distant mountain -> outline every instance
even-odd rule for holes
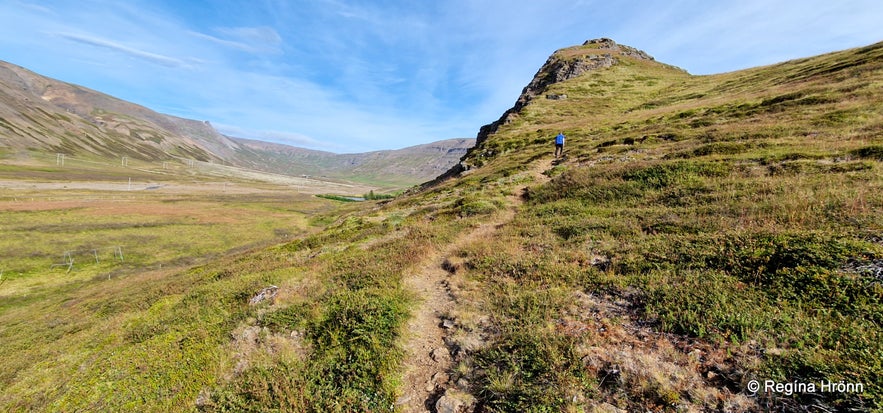
[[[371,183],[385,187],[410,186],[431,179],[454,166],[474,143],[474,139],[453,139],[397,150],[341,155],[252,140],[228,137],[218,132],[209,122],[186,119],[159,113],[144,107],[83,87],[45,77],[18,66],[0,60],[0,153],[35,151],[108,159],[117,159],[123,156],[146,161],[193,160],[222,163],[269,172],[296,175],[324,176]]]
[[[126,156],[148,161],[184,158],[202,161],[222,161],[235,155],[236,144],[219,133],[208,123],[161,114],[141,106],[82,87],[41,76],[18,66],[0,61],[0,149],[8,151],[32,150],[91,156],[103,158]]]
[[[388,150],[351,154],[337,154],[260,141],[238,138],[230,138],[238,144],[237,159],[242,166],[292,175],[311,175],[332,177],[385,185],[391,184],[408,186],[427,181],[452,168],[474,143],[476,139],[451,139],[394,150]]]

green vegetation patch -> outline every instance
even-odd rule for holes
[[[475,197],[466,197],[458,200],[455,204],[455,210],[460,216],[467,217],[491,214],[499,208],[499,206],[493,202]]]
[[[306,333],[314,347],[309,361],[308,386],[311,401],[314,406],[322,406],[321,411],[378,411],[387,408],[394,402],[395,394],[394,378],[401,354],[396,345],[400,327],[409,315],[407,301],[402,294],[393,295],[388,292],[362,289],[358,291],[344,291],[327,298],[324,313],[310,325]]]
[[[318,194],[317,197],[327,199],[343,202],[356,202],[361,201],[355,197],[338,195],[328,194]]]
[[[724,163],[703,163],[697,162],[677,161],[679,162],[666,163],[654,165],[648,167],[625,171],[621,177],[627,181],[636,182],[641,186],[646,188],[659,189],[676,185],[683,185],[705,177],[717,177],[726,176],[730,171],[728,165]]]
[[[483,372],[479,378],[479,384],[483,390],[482,396],[483,406],[490,411],[513,412],[517,411],[546,412],[564,411],[569,404],[567,397],[573,394],[592,394],[592,388],[597,385],[595,380],[583,366],[576,348],[578,340],[541,330],[508,331],[491,346],[478,352],[475,357],[476,366]]]

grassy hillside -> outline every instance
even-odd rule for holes
[[[15,411],[421,411],[428,406],[439,411],[870,411],[882,409],[883,235],[883,44],[728,74],[698,77],[601,42],[558,51],[537,76],[609,57],[614,62],[541,86],[488,132],[464,162],[473,168],[457,177],[389,202],[346,204],[351,210],[314,217],[326,230],[269,248],[228,256],[193,268],[140,278],[96,279],[0,311],[1,355],[2,362],[0,408]],[[749,392],[751,380],[803,383],[828,381],[863,384],[862,392]],[[569,136],[565,160],[552,163],[552,138],[561,130]],[[256,300],[269,285],[279,287],[271,300]]]
[[[496,182],[536,158],[551,155],[550,138],[560,129],[569,135],[568,159],[548,172],[554,177],[550,183],[530,189],[527,206],[492,247],[465,254],[489,289],[498,288],[501,303],[488,306],[489,313],[511,313],[499,323],[503,333],[489,350],[478,352],[473,359],[485,373],[478,375],[487,406],[514,411],[541,404],[558,408],[568,404],[567,384],[590,382],[576,392],[628,409],[693,405],[704,410],[726,405],[726,395],[696,391],[700,384],[743,394],[750,379],[786,382],[842,381],[866,385],[863,394],[763,394],[755,398],[757,409],[789,410],[804,406],[868,409],[879,408],[883,349],[880,344],[883,291],[881,284],[881,182],[883,45],[879,45],[724,75],[694,77],[645,61],[623,61],[613,67],[550,86],[548,93],[567,94],[567,100],[536,100],[473,152],[471,163],[483,166],[458,184]],[[612,302],[622,311],[620,325],[650,326],[672,344],[674,354],[655,354],[649,366],[635,349],[620,354],[621,345],[592,331],[598,320],[585,320],[584,308],[568,318],[569,294],[576,289]],[[684,379],[668,372],[667,361],[687,370]],[[558,52],[563,58],[584,53],[585,47]],[[524,352],[537,355],[530,361],[516,354]],[[573,323],[581,329],[576,337],[569,333]]]
[[[62,153],[69,156],[96,157],[119,160],[123,156],[144,161],[170,161],[180,159],[189,159],[199,161],[218,161],[229,157],[235,145],[207,123],[160,114],[146,108],[79,86],[44,77],[12,64],[0,61],[0,149],[12,152],[35,150],[47,153]]]

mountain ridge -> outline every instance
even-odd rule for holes
[[[84,152],[94,156],[129,156],[143,160],[172,159],[176,157],[191,158],[200,161],[219,161],[232,154],[235,144],[225,138],[208,123],[161,114],[144,107],[80,86],[48,78],[7,62],[0,62],[0,80],[5,86],[0,92],[0,115],[5,129],[4,146],[21,150],[35,148],[51,151],[74,153]]]
[[[250,167],[260,169],[263,164],[272,169],[295,175],[317,175],[358,180],[369,182],[384,182],[408,186],[424,182],[435,177],[451,168],[474,144],[474,139],[449,139],[397,149],[348,154],[339,154],[241,138],[231,138],[241,146],[239,158],[242,162],[251,162]]]
[[[451,139],[394,150],[377,151],[360,154],[336,154],[299,148],[284,144],[257,144],[258,141],[227,136],[219,132],[207,121],[198,121],[159,113],[145,107],[80,86],[45,77],[13,64],[0,61],[0,147],[10,151],[40,150],[49,152],[117,159],[124,156],[147,161],[192,160],[221,163],[275,173],[321,176],[374,182],[386,188],[406,187],[431,179],[450,167],[472,141],[468,139]]]

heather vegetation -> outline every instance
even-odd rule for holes
[[[603,49],[603,42],[562,50],[552,57],[569,63],[610,52],[617,62],[547,85],[466,155],[472,169],[437,185],[379,201],[341,204],[306,196],[293,206],[242,205],[224,197],[224,207],[297,215],[299,220],[286,240],[186,266],[107,277],[106,269],[23,296],[0,308],[1,407],[6,410],[203,411],[417,411],[425,407],[495,412],[620,411],[865,411],[883,408],[883,329],[883,96],[883,47],[879,45],[726,74],[701,77],[643,58]],[[864,383],[864,392],[754,393],[746,388],[750,381]],[[437,294],[452,303],[427,329],[410,330],[409,322]],[[416,290],[411,284],[439,260],[446,274],[443,281]],[[565,159],[552,163],[552,138],[562,129],[568,136]],[[426,330],[439,334],[439,348],[415,349],[409,343]],[[407,383],[403,372],[412,367],[431,370],[432,382]],[[80,230],[60,225],[47,215],[45,225],[60,232]],[[259,214],[242,213],[242,225],[278,226],[250,221]],[[205,241],[205,248],[215,253],[230,247]],[[8,284],[0,284],[4,302],[14,295]],[[191,237],[213,238],[219,234],[194,232]]]

